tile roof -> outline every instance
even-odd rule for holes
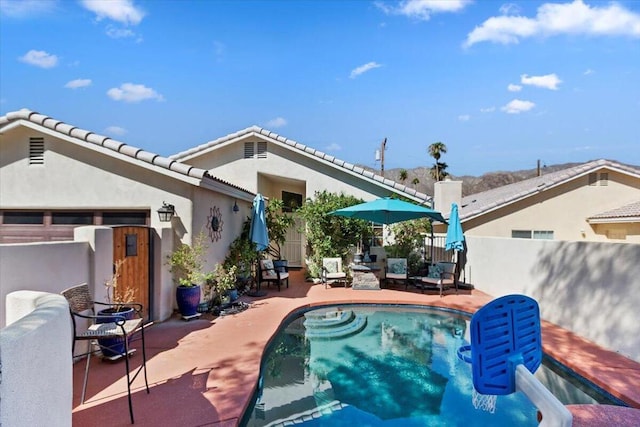
[[[0,134],[11,124],[23,120],[27,121],[83,142],[108,149],[114,152],[122,154],[142,162],[189,177],[205,180],[209,179],[221,183],[252,195],[252,192],[210,175],[207,170],[197,168],[174,159],[163,157],[157,154],[145,151],[141,149],[93,132],[81,129],[52,118],[27,109],[7,113],[0,117]]]
[[[462,222],[500,208],[548,189],[562,184],[602,168],[606,168],[614,170],[640,178],[640,169],[608,160],[602,159],[592,161],[570,168],[546,174],[483,192],[467,196],[462,199],[459,213]]]
[[[344,161],[318,150],[255,125],[250,127],[208,142],[182,152],[173,155],[168,158],[184,161],[210,150],[218,146],[246,136],[260,136],[281,144],[292,150],[296,150],[315,157],[320,161],[325,161],[330,163],[335,167],[342,168],[371,180],[382,186],[392,190],[414,200],[424,202],[430,202],[433,198],[428,195],[372,172],[361,167]]]
[[[636,221],[640,221],[640,201],[638,201],[633,203],[614,209],[591,216],[587,220],[590,222],[603,222],[603,220],[621,220],[621,221],[634,219]]]

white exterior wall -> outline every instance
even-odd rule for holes
[[[43,292],[19,291],[10,294],[7,299],[8,310],[6,319],[9,326],[0,330],[0,376],[0,425],[16,427],[46,426],[59,427],[67,427],[72,425],[72,403],[73,387],[71,350],[72,336],[68,305],[64,297]]]
[[[588,217],[629,204],[636,202],[640,199],[640,181],[610,170],[604,169],[609,175],[608,186],[599,185],[589,186],[587,175],[561,186],[543,191],[522,201],[490,213],[485,214],[478,220],[465,221],[463,228],[466,234],[476,236],[511,237],[511,230],[550,230],[554,232],[554,240],[593,241],[613,241],[607,237],[607,231],[613,228],[608,225],[592,226],[586,221]],[[640,244],[640,226],[637,224],[615,225],[614,229],[624,228],[627,238],[620,241]]]
[[[305,188],[303,198],[312,197],[316,191],[327,191],[337,193],[343,192],[368,201],[378,197],[389,196],[391,192],[386,192],[376,185],[371,183],[366,183],[362,176],[355,176],[335,166],[324,164],[314,156],[295,152],[276,143],[268,142],[267,159],[244,159],[244,140],[218,147],[212,151],[186,161],[195,166],[210,170],[215,176],[234,183],[253,192],[260,192],[267,196],[281,198],[280,190],[287,187],[292,188]],[[245,138],[245,141],[258,141],[256,137]]]
[[[538,301],[543,318],[614,351],[640,362],[640,317],[637,312],[640,304],[638,259],[640,261],[640,244],[586,242],[566,242],[467,236],[468,260],[465,271],[466,282],[471,283],[478,289],[496,297],[516,293],[528,295]]]

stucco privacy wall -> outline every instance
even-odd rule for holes
[[[18,291],[7,295],[7,320],[8,326],[0,331],[0,362],[1,370],[0,393],[0,425],[16,427],[46,426],[59,427],[72,426],[72,392],[73,388],[71,354],[71,345],[72,335],[67,302],[65,298],[59,295],[30,291]]]
[[[601,345],[640,362],[640,325],[638,313],[640,302],[638,263],[640,259],[640,244],[592,242],[566,242],[524,239],[510,239],[466,236],[468,249],[465,279],[479,289],[497,297],[513,293],[522,293],[536,299],[539,303],[542,317],[547,320]]]

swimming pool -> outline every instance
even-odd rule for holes
[[[419,307],[342,305],[305,312],[289,320],[274,338],[263,359],[258,392],[242,423],[247,426],[288,425],[321,426],[391,426],[460,425],[471,426],[504,425],[535,426],[537,410],[521,393],[498,397],[495,413],[478,410],[472,405],[472,389],[471,366],[457,358],[457,348],[469,342],[469,317],[449,311]],[[578,382],[572,382],[558,366],[546,362],[535,374],[563,403],[614,403]]]

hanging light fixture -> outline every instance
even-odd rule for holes
[[[238,213],[239,212],[239,208],[237,204],[237,201],[234,201],[234,205],[232,209],[234,213]]]
[[[162,222],[170,222],[172,218],[175,213],[175,209],[174,205],[170,204],[167,203],[163,201],[163,205],[162,207],[158,209],[159,220]]]

